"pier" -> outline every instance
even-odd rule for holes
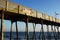
[[[16,38],[18,40],[18,25],[17,25],[17,21],[25,22],[26,25],[26,29],[25,32],[26,32],[25,38],[26,37],[26,40],[30,40],[30,38],[29,38],[28,23],[33,23],[33,30],[34,30],[34,32],[33,32],[33,37],[32,40],[34,40],[34,39],[37,40],[37,38],[36,39],[35,28],[36,28],[36,24],[41,24],[42,40],[45,40],[44,31],[43,31],[44,29],[43,29],[43,25],[45,24],[45,25],[47,25],[47,29],[49,33],[49,28],[48,28],[49,25],[51,25],[51,30],[53,31],[54,37],[55,40],[57,40],[59,38],[59,27],[60,27],[60,19],[58,19],[48,15],[41,12],[39,12],[35,10],[32,10],[33,9],[27,8],[27,7],[10,2],[7,1],[2,1],[2,0],[0,1],[0,19],[1,19],[0,40],[4,40],[4,20],[8,20],[11,21],[11,28],[10,28],[10,40],[12,39],[12,25],[15,22],[15,25],[16,25],[16,36],[17,38]],[[56,32],[55,30],[56,30],[56,29],[53,30],[53,27],[52,26],[54,26],[55,29],[55,26],[58,26],[56,27],[57,28],[57,33],[54,33],[54,32]],[[39,35],[39,37],[41,36]],[[56,37],[56,36],[58,36]],[[40,39],[40,38],[39,39]]]

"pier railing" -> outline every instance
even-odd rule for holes
[[[24,6],[23,6],[16,4],[15,4],[11,2],[4,1],[0,1],[0,11],[3,7],[4,11],[6,8],[6,11],[9,11],[14,13],[18,13],[18,11],[20,15],[21,14],[34,17],[46,20],[55,22],[60,23],[60,20],[48,15],[41,12],[39,12],[35,10],[33,10]]]

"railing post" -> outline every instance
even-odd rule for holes
[[[4,11],[2,11],[1,18],[1,40],[4,40]]]
[[[19,13],[19,4],[18,6],[18,15]]]
[[[5,11],[9,10],[8,9],[8,0],[6,0],[6,4]]]

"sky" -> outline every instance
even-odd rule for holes
[[[59,15],[56,16],[56,18],[59,18],[60,20],[60,0],[9,0],[9,2],[14,2],[16,4],[25,6],[34,10],[36,10],[40,12],[42,12],[51,16],[55,17],[55,16],[55,12],[59,14]],[[21,31],[25,31],[25,23],[23,22],[18,22],[18,30]],[[5,26],[4,31],[9,31],[10,29],[9,30],[11,23],[10,21],[5,20],[4,23]],[[36,27],[36,31],[40,31],[40,29],[41,25],[39,24],[37,24]],[[32,31],[33,30],[32,23],[29,23],[29,31]],[[13,31],[15,31],[15,23],[13,23]],[[47,29],[46,30],[46,25],[44,25],[45,30],[44,28],[45,32]]]

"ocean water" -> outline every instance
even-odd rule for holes
[[[55,33],[49,32],[44,32],[44,35],[43,36],[44,37],[46,38],[43,38],[43,39],[48,40],[60,40],[60,32],[59,35],[56,31]],[[29,39],[32,40],[32,39],[35,40],[42,40],[42,36],[42,35],[43,33],[39,32],[36,32],[34,36],[35,38],[33,38],[33,32],[29,32]],[[18,36],[19,40],[26,40],[25,32],[18,32]],[[10,36],[10,32],[4,32],[4,40],[9,40]],[[16,40],[16,32],[12,32],[12,40]],[[54,34],[55,34],[55,35],[54,36]],[[35,36],[36,36],[37,37],[35,37]]]

